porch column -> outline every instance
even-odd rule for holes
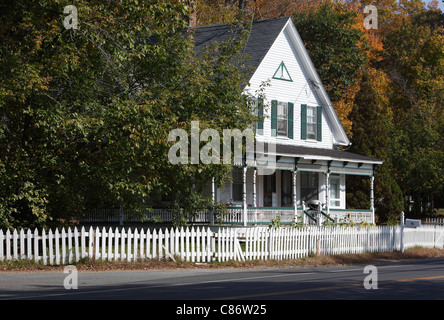
[[[245,165],[243,168],[243,225],[246,226],[247,226],[247,221],[248,217],[247,212],[246,193],[246,176],[247,168]]]
[[[298,163],[300,159],[299,157],[296,157],[294,160],[293,180],[293,200],[294,210],[295,222],[297,223],[297,198],[297,179]],[[304,208],[302,211],[302,216],[303,222],[305,225],[305,219]]]
[[[297,192],[296,188],[297,184],[297,171],[295,170],[291,173],[293,173],[292,179],[293,187],[293,200],[294,212],[295,222],[297,222]]]
[[[330,212],[329,211],[329,178],[330,174],[328,171],[326,174],[326,212],[328,216]]]
[[[214,205],[215,202],[215,179],[216,178],[212,177],[212,201]]]
[[[330,205],[329,201],[330,199],[329,190],[331,189],[329,188],[330,184],[329,178],[330,176],[330,168],[332,161],[328,161],[326,177],[326,212],[329,217],[330,215],[330,210],[329,212]]]
[[[257,205],[256,187],[257,181],[257,170],[258,169],[254,168],[253,173],[253,207],[256,207]]]
[[[214,205],[216,200],[215,197],[215,179],[216,178],[212,177],[212,204]],[[210,225],[214,225],[214,207],[210,215]]]
[[[370,208],[372,212],[372,224],[375,224],[375,216],[374,199],[374,175],[371,176],[370,187]]]
[[[255,214],[255,222],[257,222],[257,211],[256,206],[257,208],[256,190],[257,171],[257,170],[258,169],[254,168],[253,173],[253,206]]]

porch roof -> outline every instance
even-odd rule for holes
[[[276,155],[296,158],[298,157],[306,159],[315,160],[331,160],[351,162],[362,163],[377,164],[381,164],[385,161],[382,160],[353,153],[340,150],[331,149],[315,148],[300,146],[276,144]]]

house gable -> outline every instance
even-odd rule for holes
[[[289,17],[254,21],[243,53],[247,56],[247,61],[251,69],[249,85],[245,90],[254,96],[264,83],[268,81],[268,85],[264,92],[265,96],[264,105],[266,106],[263,114],[266,118],[259,131],[258,139],[267,140],[272,140],[276,143],[299,145],[310,147],[333,149],[335,145],[349,146],[350,142],[322,84],[295,26]],[[222,24],[199,27],[193,30],[193,36],[195,40],[195,50],[198,51],[212,42],[222,42],[237,34],[236,28],[229,24]],[[293,118],[288,120],[292,127],[287,127],[287,139],[280,134],[273,133],[276,128],[276,108],[282,109],[282,103],[289,105],[287,112]],[[306,128],[307,119],[311,120],[312,132],[316,121],[316,137],[307,135]]]
[[[286,22],[250,78],[250,84],[246,91],[253,95],[265,81],[268,85],[264,92],[265,97],[264,104],[266,106],[264,114],[267,118],[263,121],[263,132],[258,138],[267,141],[275,139],[276,143],[298,145],[331,149],[336,145],[349,145],[349,140],[321,82],[298,33],[290,18],[286,18]],[[290,138],[274,133],[275,126],[274,113],[275,109],[273,105],[277,102],[293,104],[287,113],[294,118],[287,121],[293,123],[293,136]],[[317,132],[316,137],[307,136],[306,127],[307,109],[309,119],[317,124]],[[253,42],[256,46],[257,39],[250,38],[247,49]],[[253,24],[253,32],[256,25]]]

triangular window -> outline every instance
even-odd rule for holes
[[[289,81],[293,81],[283,61],[282,61],[279,66],[275,72],[273,76],[273,80],[274,79]]]

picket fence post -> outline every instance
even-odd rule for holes
[[[6,250],[6,261],[11,260],[11,252],[10,235],[10,231],[9,228],[6,232],[5,236]]]
[[[161,260],[163,256],[163,252],[162,243],[163,234],[162,229],[159,229],[158,235],[158,243],[157,241],[158,248],[157,253],[158,251],[158,260]]]
[[[120,261],[124,261],[126,259],[127,255],[125,249],[125,243],[127,236],[126,237],[126,232],[124,228],[122,228],[121,231],[120,235],[121,239],[120,244]]]
[[[35,228],[33,238],[34,236],[34,251],[33,249],[34,255],[34,261],[37,262],[38,262],[39,258],[39,242],[38,244],[39,237],[37,228]]]
[[[403,254],[404,252],[404,212],[401,212],[400,223],[400,229],[401,227],[400,234],[400,250]]]
[[[3,232],[4,231],[0,229],[0,261],[4,261],[5,259],[4,252],[4,248],[3,244],[5,241],[5,237]]]

